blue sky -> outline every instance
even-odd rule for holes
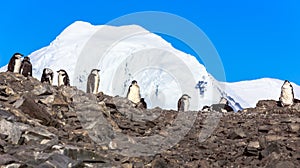
[[[300,63],[300,0],[275,0],[271,1],[255,0],[205,0],[185,0],[164,1],[153,0],[149,1],[129,0],[117,1],[113,0],[109,1],[92,0],[86,1],[78,0],[66,1],[50,0],[52,1],[24,0],[0,1],[0,66],[5,65],[14,52],[19,52],[27,55],[34,51],[50,44],[62,30],[75,21],[80,20],[89,22],[93,24],[103,24],[123,15],[135,12],[148,11],[157,11],[168,12],[186,18],[202,29],[210,39],[218,51],[224,65],[227,81],[233,82],[235,81],[255,79],[265,77],[269,77],[283,79],[287,79],[300,84],[300,77],[298,68]],[[175,47],[189,53],[194,54],[188,47],[171,38],[167,38]]]

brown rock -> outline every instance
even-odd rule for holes
[[[232,131],[231,132],[228,137],[230,139],[242,139],[246,137],[246,136],[245,132],[241,129],[236,129]]]

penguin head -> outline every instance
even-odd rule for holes
[[[133,85],[137,85],[137,81],[135,80],[134,80],[130,83]]]
[[[191,98],[189,95],[185,94],[183,94],[182,96],[182,100],[183,99],[187,100]]]
[[[101,71],[98,69],[92,69],[91,72],[91,74],[97,74]]]
[[[292,86],[292,84],[287,80],[286,79],[282,87],[285,88],[291,88]]]
[[[23,54],[17,53],[16,54],[15,52],[14,57],[19,59],[20,58],[24,55]]]
[[[60,75],[66,75],[67,74],[65,70],[61,69],[60,70],[56,72]]]
[[[53,74],[53,71],[52,70],[48,68],[44,68],[43,73],[48,74]]]
[[[24,61],[28,61],[29,63],[30,59],[27,55],[25,58],[24,56]]]

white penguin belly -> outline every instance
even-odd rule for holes
[[[140,96],[139,89],[139,88],[135,86],[132,86],[130,89],[130,91],[128,95],[128,99],[134,103],[136,103],[140,102],[140,98],[139,94]]]
[[[61,75],[59,75],[58,78],[58,86],[60,86],[64,85],[64,81],[63,83],[64,77]]]
[[[189,104],[188,100],[184,100],[183,102],[184,108],[183,106],[184,110],[182,111],[188,111],[189,109]]]
[[[93,94],[97,94],[98,93],[99,81],[99,77],[97,74],[95,77],[95,82],[93,90]]]
[[[17,59],[15,60],[14,71],[12,72],[16,73],[19,73],[20,72],[21,64],[21,59]]]
[[[288,105],[292,105],[293,103],[293,94],[291,90],[292,89],[283,89],[282,94],[281,100],[283,104]]]

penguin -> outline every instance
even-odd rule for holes
[[[43,83],[47,83],[51,85],[53,84],[53,78],[54,74],[52,70],[48,68],[44,68],[43,71],[43,73],[41,79],[42,84]]]
[[[27,57],[24,57],[23,61],[22,61],[20,73],[24,76],[26,77],[31,76],[32,76],[32,65],[30,61],[30,58],[26,56]]]
[[[144,99],[145,98],[141,98],[140,101],[136,106],[136,108],[145,109],[147,109],[147,104]]]
[[[21,64],[22,62],[21,58],[23,55],[19,53],[15,53],[11,58],[8,65],[8,69],[7,71],[16,73],[20,73]]]
[[[58,76],[58,86],[62,86],[62,85],[66,86],[70,86],[70,82],[69,77],[66,71],[62,69],[58,71],[57,70]]]
[[[226,98],[222,97],[221,98],[219,102],[219,104],[221,104],[228,105],[228,100]]]
[[[178,107],[178,111],[182,111],[184,112],[189,110],[189,106],[190,104],[189,100],[191,97],[189,95],[185,94],[184,93],[178,101],[178,105],[177,103]]]
[[[98,93],[99,84],[100,82],[100,78],[99,74],[100,70],[98,69],[93,69],[89,75],[88,77],[87,86],[87,93],[91,93],[96,94]]]
[[[141,98],[140,93],[140,89],[138,85],[136,80],[135,81],[134,79],[129,87],[127,94],[127,98],[132,102],[136,104],[140,102]]]
[[[287,80],[285,80],[285,81],[281,88],[281,94],[279,100],[282,106],[282,107],[289,106],[293,105],[294,101],[294,96],[293,87],[289,81]]]

